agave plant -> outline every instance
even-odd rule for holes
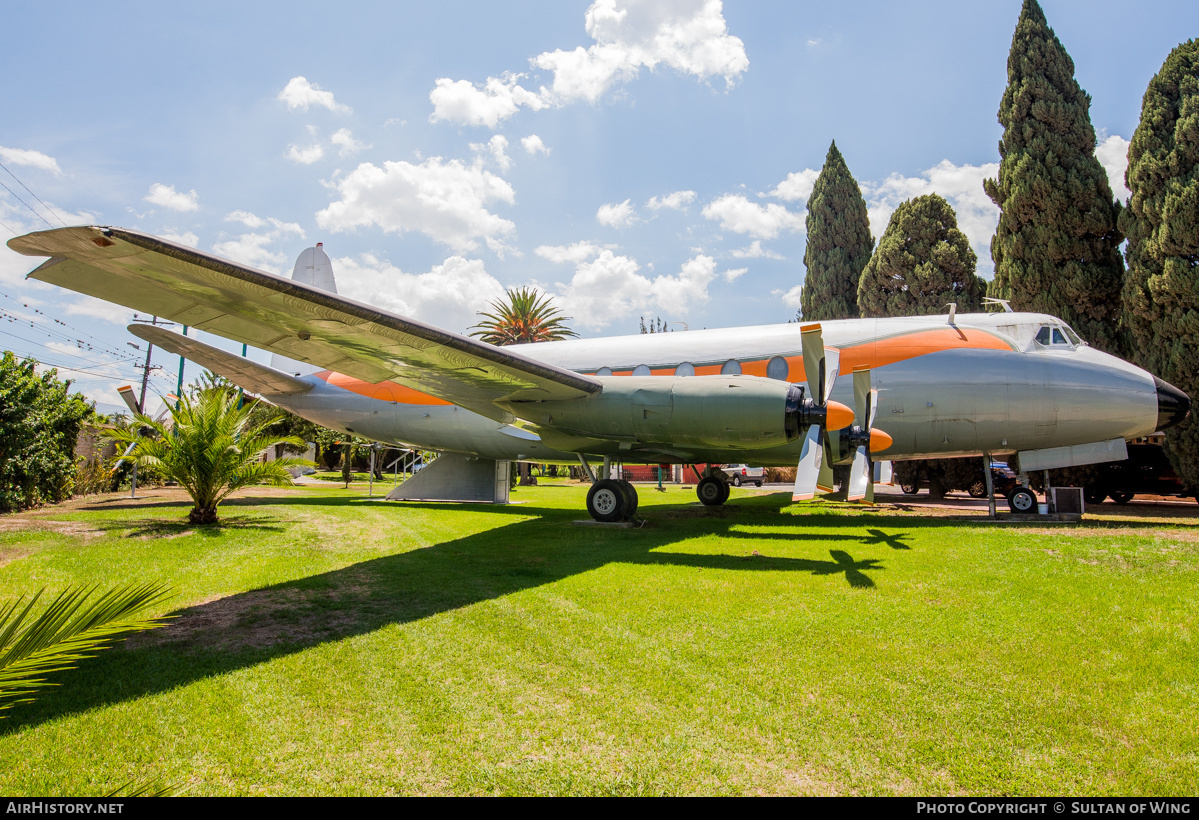
[[[553,341],[579,336],[564,324],[570,318],[561,316],[559,310],[551,305],[550,296],[540,294],[533,288],[507,289],[507,299],[491,302],[493,313],[479,312],[485,319],[471,329],[471,336],[479,337],[482,341],[499,346],[534,342]]]
[[[245,486],[260,484],[287,486],[292,483],[288,467],[311,466],[311,462],[292,457],[263,462],[260,458],[261,452],[276,444],[304,445],[298,437],[271,434],[270,430],[284,415],[280,412],[251,415],[253,405],[249,402],[240,407],[237,394],[217,385],[182,397],[170,410],[170,418],[159,422],[141,414],[131,428],[114,433],[109,440],[125,445],[133,444],[127,456],[139,464],[154,467],[188,491],[195,505],[187,517],[191,524],[210,524],[218,521],[217,507],[228,495]]]
[[[160,603],[172,595],[165,586],[158,584],[120,587],[93,597],[97,588],[71,588],[61,593],[38,616],[33,613],[44,592],[0,606],[0,712],[18,703],[29,701],[37,688],[49,685],[44,676],[53,672],[73,667],[78,661],[90,657],[125,634],[165,626],[164,618],[137,617],[137,613]]]

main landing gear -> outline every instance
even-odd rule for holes
[[[722,471],[710,465],[705,470],[703,476],[697,484],[696,493],[701,503],[707,506],[718,506],[723,504],[728,500],[730,493],[730,487],[726,475]]]
[[[593,482],[587,496],[587,511],[595,521],[606,523],[632,521],[636,515],[639,501],[637,493],[631,483],[625,480],[611,478],[611,461],[606,456],[598,479],[584,457],[580,455],[580,462],[585,472]]]

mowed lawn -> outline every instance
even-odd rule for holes
[[[37,589],[164,580],[177,589],[172,625],[106,651],[0,720],[0,794],[72,795],[104,792],[130,780],[179,783],[191,794],[1193,794],[1199,791],[1199,543],[1194,518],[1109,517],[1076,525],[993,524],[826,502],[791,504],[789,495],[737,490],[724,508],[702,508],[688,489],[640,490],[646,527],[629,530],[582,526],[585,487],[562,484],[518,489],[513,506],[399,504],[367,498],[365,485],[248,491],[222,506],[223,527],[187,528],[186,505],[174,491],[152,490],[136,504],[106,496],[0,520],[0,601]]]

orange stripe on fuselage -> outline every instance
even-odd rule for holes
[[[314,375],[330,384],[353,393],[371,398],[392,402],[415,405],[448,405],[452,403],[399,384],[388,381],[373,384],[350,376],[329,371],[323,371]]]
[[[1011,345],[996,335],[974,328],[959,330],[948,327],[918,331],[840,348],[840,371],[847,374],[860,367],[878,368],[893,363],[944,350],[965,348],[1011,350]],[[332,371],[323,371],[314,375],[330,384],[356,394],[381,400],[413,405],[445,406],[453,403],[389,381],[374,384]],[[785,357],[789,366],[788,382],[806,381],[802,356]],[[766,376],[769,358],[739,362],[744,375]],[[723,364],[695,366],[695,375],[719,375]],[[674,376],[674,368],[651,368],[651,376]],[[631,376],[632,368],[613,372],[617,376]]]
[[[1010,343],[991,333],[975,328],[956,329],[948,327],[917,331],[855,345],[840,347],[839,371],[846,374],[859,367],[879,368],[889,364],[944,350],[957,349],[984,349],[1013,350]],[[802,355],[785,357],[789,366],[788,381],[797,382],[806,381]],[[743,374],[766,377],[769,359],[739,361]],[[695,375],[720,375],[722,364],[695,366]],[[655,376],[674,375],[674,368],[653,368],[650,373]],[[630,376],[633,369],[613,370],[613,375]]]

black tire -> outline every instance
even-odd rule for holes
[[[1086,503],[1090,505],[1097,505],[1102,503],[1107,497],[1107,492],[1103,489],[1091,487],[1087,487],[1084,491],[1084,498]]]
[[[604,479],[594,483],[588,493],[587,500],[587,509],[593,519],[600,522],[612,522],[625,520],[628,504],[625,492],[619,481],[611,479]]]
[[[702,479],[696,488],[697,495],[701,503],[708,506],[717,506],[722,504],[729,498],[730,490],[727,481],[713,476],[709,476]]]
[[[901,487],[902,492],[906,495],[910,495],[915,496],[918,492],[918,488],[916,484],[902,484]]]
[[[1122,505],[1128,504],[1134,498],[1134,493],[1121,491],[1123,492],[1113,492],[1109,495],[1115,503]]]
[[[631,520],[636,514],[639,504],[639,497],[637,491],[629,481],[623,479],[618,482],[625,495],[626,505],[625,516],[625,520]]]
[[[755,485],[757,488],[761,488],[763,484],[763,482],[761,481],[757,481],[756,480]]]
[[[969,495],[974,498],[984,498],[987,496],[985,480],[980,479],[973,483],[967,490]]]
[[[733,485],[737,487],[742,487],[742,479],[740,475],[735,475],[732,481]]]
[[[1013,490],[1008,496],[1008,501],[1010,512],[1021,514],[1035,513],[1037,508],[1037,500],[1035,494],[1027,488],[1021,486]]]

